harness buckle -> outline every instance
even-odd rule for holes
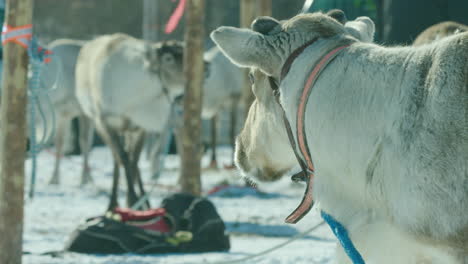
[[[291,176],[291,180],[294,182],[307,182],[308,178],[308,176],[306,172],[302,171],[299,172]]]
[[[310,178],[310,175],[313,175],[314,173],[313,171],[307,168],[307,169],[301,171],[296,173],[291,176],[291,180],[294,182],[308,182]]]

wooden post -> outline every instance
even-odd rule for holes
[[[26,49],[16,43],[9,42],[3,46],[3,76],[0,121],[1,119],[0,148],[0,231],[1,236],[0,243],[0,264],[20,264],[22,255],[23,212],[24,202],[24,166],[26,146],[26,119],[28,55]],[[32,20],[32,0],[7,0],[5,24],[14,27],[30,24]]]
[[[272,0],[259,0],[257,8],[258,13],[257,11],[258,16],[272,16]]]
[[[377,10],[376,19],[376,36],[375,38],[376,42],[380,42],[383,40],[384,24],[384,0],[377,0],[375,1]]]
[[[161,27],[160,22],[161,20],[158,14],[160,1],[156,0],[143,0],[143,26],[142,31],[143,35],[143,39],[149,41],[155,41],[159,40],[159,35],[161,31]]]
[[[256,0],[240,0],[240,26],[246,28],[250,28],[251,24],[257,15],[257,4]],[[248,76],[249,69],[243,70],[242,93],[241,98],[241,102],[244,108],[244,119],[245,119],[249,110],[250,106],[254,100],[254,96],[251,90],[251,85]]]
[[[182,191],[197,195],[201,195],[201,179],[200,175],[201,171],[201,156],[202,152],[201,139],[201,118],[202,96],[202,88],[204,77],[204,63],[203,59],[204,43],[204,12],[205,0],[187,0],[186,13],[184,60],[184,76],[186,81],[184,99],[184,121],[182,135],[183,152],[181,153],[182,161],[182,178],[181,176]]]

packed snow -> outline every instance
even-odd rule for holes
[[[288,177],[273,183],[259,183],[258,188],[263,193],[253,192],[209,196],[226,224],[231,239],[231,249],[227,252],[194,254],[136,255],[132,254],[118,255],[93,255],[66,253],[57,255],[44,253],[59,251],[63,248],[73,230],[88,217],[102,215],[106,209],[112,178],[112,161],[110,152],[105,146],[93,149],[90,160],[94,182],[91,186],[80,187],[81,165],[81,156],[64,157],[61,173],[61,184],[57,186],[47,184],[53,170],[54,154],[52,150],[44,150],[38,157],[38,166],[35,196],[33,200],[26,199],[25,211],[24,244],[23,263],[30,264],[118,264],[122,263],[135,264],[183,264],[221,263],[245,258],[276,246],[322,222],[317,212],[313,210],[309,215],[296,225],[285,224],[284,219],[300,202],[304,186],[292,183]],[[237,263],[282,264],[321,264],[330,263],[336,240],[327,226],[322,224],[317,229],[285,246],[267,254]],[[177,190],[177,179],[179,171],[179,157],[175,155],[168,155],[165,162],[166,167],[161,177],[156,181],[149,178],[149,163],[143,156],[140,165],[147,189],[151,191],[151,203],[153,207],[158,207],[162,199]],[[203,169],[202,175],[203,191],[206,192],[224,181],[234,185],[243,185],[243,181],[236,170],[219,169]],[[231,148],[222,147],[217,150],[221,167],[230,162]],[[125,200],[125,186],[121,186],[120,197],[122,206]],[[209,152],[203,157],[202,166],[206,168],[209,162]],[[28,160],[26,165],[28,184],[32,162]],[[29,184],[25,187],[29,190]]]

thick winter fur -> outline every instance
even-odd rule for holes
[[[462,33],[419,47],[400,47],[388,48],[358,41],[338,56],[321,75],[314,87],[305,114],[306,135],[316,170],[314,193],[320,208],[337,218],[350,232],[351,238],[368,263],[468,263],[468,113],[468,33]],[[345,27],[323,14],[309,14],[297,16],[281,24],[267,35],[245,29],[222,27],[213,32],[211,36],[223,52],[237,64],[244,67],[254,67],[256,101],[250,110],[247,122],[239,138],[236,151],[238,164],[241,170],[255,176],[265,172],[266,177],[284,172],[297,166],[280,119],[278,108],[266,80],[265,73],[278,80],[281,67],[291,52],[317,36],[319,40],[307,48],[293,63],[289,73],[280,84],[280,101],[292,126],[296,125],[296,114],[299,97],[312,66],[327,48],[346,38],[351,38],[350,32]],[[350,263],[340,248],[335,262]],[[365,26],[357,31],[365,32]],[[285,213],[292,208],[285,208]]]
[[[112,149],[116,162],[124,166],[127,179],[129,206],[137,200],[136,193],[133,189],[133,178],[139,178],[138,162],[145,132],[161,132],[170,112],[170,106],[174,98],[183,92],[183,81],[173,68],[182,68],[182,47],[177,43],[159,43],[153,44],[142,41],[123,34],[114,34],[99,37],[85,45],[79,55],[76,72],[77,89],[76,94],[79,102],[85,114],[93,120],[98,131],[106,143]],[[116,185],[118,181],[118,169],[115,169],[113,193],[116,194]],[[116,206],[116,198],[114,194],[109,208]],[[140,181],[139,188],[143,189]]]
[[[414,41],[413,44],[415,46],[431,43],[438,40],[451,35],[468,31],[468,26],[456,22],[450,21],[446,21],[434,25],[421,32]]]

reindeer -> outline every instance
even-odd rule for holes
[[[444,22],[438,23],[428,28],[419,34],[413,42],[413,46],[419,46],[425,44],[431,43],[438,40],[451,35],[468,31],[468,26],[456,22],[450,21],[446,21]]]
[[[113,185],[110,203],[108,209],[111,210],[117,206],[117,191],[119,179],[119,165],[124,167],[127,184],[127,203],[129,207],[137,203],[138,197],[133,184],[136,180],[140,191],[140,196],[144,194],[144,190],[138,165],[144,138],[146,132],[160,132],[169,115],[171,105],[175,98],[183,92],[183,80],[176,73],[181,71],[174,68],[182,69],[182,46],[176,42],[158,43],[148,43],[124,34],[119,33],[99,37],[83,46],[78,58],[76,73],[76,95],[85,114],[91,119],[97,131],[104,141],[111,149],[114,159]]]
[[[216,145],[216,139],[218,116],[222,110],[229,108],[231,113],[230,118],[230,133],[231,143],[234,148],[235,143],[237,116],[239,103],[240,99],[242,82],[241,83],[242,74],[241,70],[222,54],[217,47],[213,47],[204,54],[206,74],[203,86],[203,95],[202,118],[211,120],[211,135],[212,139],[211,144],[212,152],[210,168],[217,168]],[[177,125],[180,129],[180,120]],[[182,71],[176,74],[182,75]],[[157,153],[161,151],[159,146]],[[152,162],[158,159],[152,158]]]
[[[48,103],[48,97],[52,106],[52,111],[56,119],[56,128],[55,139],[56,157],[54,169],[50,184],[59,184],[60,163],[63,152],[65,136],[72,119],[78,117],[81,137],[79,142],[81,149],[86,149],[91,145],[87,142],[92,139],[90,125],[90,121],[83,113],[75,95],[75,68],[78,55],[81,48],[84,45],[85,41],[66,39],[59,39],[50,43],[48,47],[53,53],[51,62],[41,67],[40,72],[40,87],[48,90],[39,96],[39,102],[44,108]],[[87,156],[83,162],[83,167],[81,181],[81,186],[92,181],[90,174]],[[51,116],[47,115],[47,119],[50,123]]]
[[[468,263],[468,124],[468,33],[460,33],[420,47],[385,47],[365,42],[332,17],[319,13],[298,15],[282,23],[268,17],[258,18],[252,25],[253,30],[228,27],[221,27],[211,33],[211,37],[225,54],[237,65],[251,68],[255,101],[251,107],[245,125],[236,142],[236,164],[244,174],[264,180],[273,180],[297,167],[296,152],[301,163],[307,162],[306,173],[299,178],[308,181],[314,199],[323,211],[337,219],[348,231],[349,235],[367,263]],[[313,66],[327,58],[332,48],[335,56],[315,79],[308,101],[304,106],[302,94],[310,75]],[[375,30],[370,18],[359,18],[363,24],[355,29],[363,36]],[[338,246],[335,263],[350,263],[342,248]],[[299,133],[291,132],[291,142],[283,122],[283,115],[292,128],[302,128]],[[305,113],[297,123],[299,106]],[[310,206],[312,197],[306,196],[305,206]],[[308,163],[313,157],[313,168]],[[301,150],[309,150],[310,156]],[[290,142],[298,147],[293,149]]]
[[[205,52],[204,58],[208,65],[208,72],[203,85],[204,101],[202,111],[202,118],[211,120],[211,135],[212,139],[211,143],[212,153],[210,166],[217,169],[216,144],[217,122],[219,114],[223,109],[230,108],[230,134],[231,144],[234,149],[235,143],[237,116],[241,94],[242,80],[242,73],[240,69],[229,61],[219,50],[216,46]]]

